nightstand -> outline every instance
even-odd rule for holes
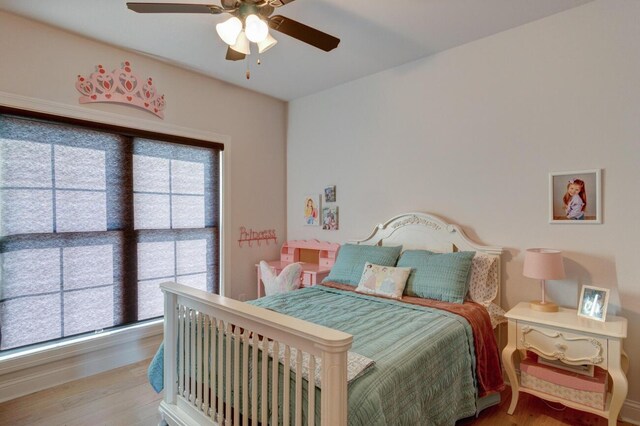
[[[628,358],[622,347],[622,341],[627,335],[627,322],[625,318],[609,315],[606,322],[602,322],[578,316],[575,309],[560,308],[558,312],[551,313],[532,310],[528,302],[522,302],[505,314],[508,321],[508,342],[502,353],[503,363],[511,384],[513,398],[507,414],[513,414],[518,401],[519,392],[525,392],[550,401],[557,402],[572,408],[592,413],[608,419],[609,426],[615,426],[619,413],[628,391],[626,372],[628,368]],[[586,364],[597,366],[607,371],[612,385],[607,395],[604,410],[594,408],[532,389],[520,386],[520,377],[515,371],[523,351],[531,351],[544,358],[560,360],[567,364],[580,365]]]

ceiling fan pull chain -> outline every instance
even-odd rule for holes
[[[250,61],[249,59],[245,59],[246,65],[246,79],[249,80],[250,78]]]

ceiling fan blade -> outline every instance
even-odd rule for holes
[[[236,7],[236,0],[221,0],[221,4],[224,9],[235,9]]]
[[[236,51],[229,46],[227,50],[226,56],[225,60],[235,61],[242,60],[244,59],[246,55],[242,53]]]
[[[272,29],[290,36],[315,47],[328,52],[337,47],[340,42],[340,39],[298,22],[280,15],[274,15],[269,20],[269,25]]]
[[[195,4],[173,3],[150,3],[128,2],[127,5],[129,9],[139,13],[196,13],[219,14],[227,11],[219,6],[215,5]]]
[[[294,1],[295,0],[273,0],[269,2],[270,5],[276,8],[281,7],[285,5]]]

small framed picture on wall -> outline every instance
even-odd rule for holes
[[[549,174],[549,223],[575,224],[602,224],[601,197],[601,169],[588,170],[565,172],[553,172]]]
[[[327,230],[339,230],[339,225],[338,206],[325,206],[323,209],[323,220],[322,229]]]
[[[311,226],[320,226],[320,201],[321,197],[316,195],[305,195],[304,214],[304,224]]]
[[[332,202],[336,202],[336,187],[337,186],[333,185],[329,186],[324,189],[325,198],[325,202],[329,203]]]

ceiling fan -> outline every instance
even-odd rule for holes
[[[250,54],[250,42],[257,43],[259,54],[274,46],[277,42],[269,33],[269,28],[287,35],[324,51],[329,52],[338,46],[340,39],[286,17],[279,15],[271,16],[275,9],[290,3],[295,0],[220,0],[221,5],[203,4],[168,3],[150,3],[128,2],[127,6],[130,10],[140,13],[187,13],[230,14],[231,18],[215,26],[220,38],[228,44],[226,59],[234,61],[243,59]]]

